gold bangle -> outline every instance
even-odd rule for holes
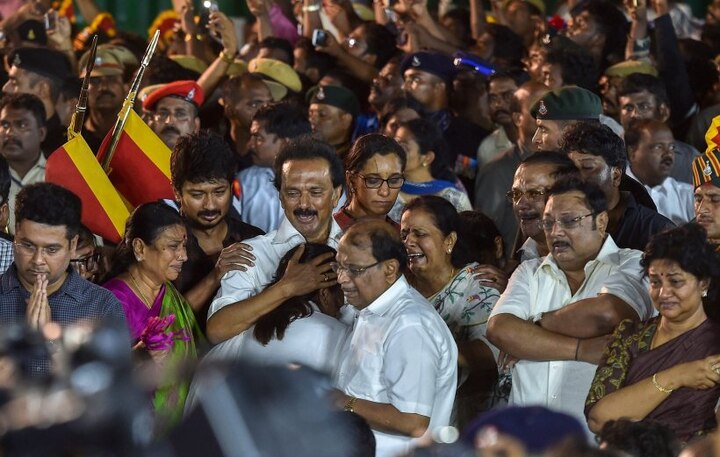
[[[219,58],[226,63],[230,64],[234,63],[234,57],[224,52],[226,51],[222,50],[221,50],[219,54]]]
[[[349,397],[343,408],[344,411],[353,412],[354,412],[354,406],[355,404],[358,399],[355,397]]]
[[[669,394],[673,392],[673,389],[669,389],[664,387],[659,384],[656,377],[657,377],[657,373],[652,376],[652,382],[653,384],[660,392]]]

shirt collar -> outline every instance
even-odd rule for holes
[[[300,243],[305,242],[304,237],[300,233],[284,215],[283,218],[273,238],[272,243],[275,244],[285,244],[297,239]],[[336,248],[343,232],[335,220],[331,215],[330,220],[331,226],[329,236],[326,244],[331,247]]]
[[[32,167],[26,174],[26,176],[34,170],[39,169],[46,169],[46,159],[43,153],[41,151],[37,161]],[[19,182],[23,181],[16,172],[11,168],[9,168],[10,173],[12,178],[16,179]]]
[[[397,301],[410,286],[404,276],[400,276],[392,285],[369,305],[364,309],[359,312],[362,314],[367,314],[384,315],[395,305]]]

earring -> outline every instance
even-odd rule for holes
[[[706,290],[704,290],[701,295],[703,298],[707,297],[708,293],[708,291]]]
[[[141,262],[142,260],[142,258],[140,256],[136,255],[135,257],[137,262]]]

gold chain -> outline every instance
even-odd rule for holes
[[[128,272],[131,280],[132,284],[139,294],[143,302],[148,308],[152,308],[152,302],[150,302],[140,288],[134,277],[132,273]]]

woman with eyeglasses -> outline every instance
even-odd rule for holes
[[[70,264],[80,276],[89,281],[94,282],[102,276],[101,269],[101,255],[95,242],[94,235],[85,226],[81,226],[78,239],[75,258],[71,259]]]
[[[403,173],[406,162],[406,154],[402,147],[394,140],[379,134],[369,134],[361,137],[354,143],[345,160],[345,164],[347,187],[349,194],[348,200],[341,210],[334,214],[334,218],[344,232],[359,219],[378,219],[385,220],[398,228],[398,224],[388,217],[388,213],[395,203],[401,187],[405,180]]]
[[[473,209],[466,192],[452,171],[448,158],[447,146],[439,127],[425,119],[415,119],[399,125],[395,139],[405,151],[407,156],[407,164],[405,168],[405,175],[406,179],[401,189],[396,202],[389,215],[394,220],[399,221],[403,209],[406,204],[419,196],[428,195],[436,195],[449,201],[458,212]]]
[[[183,264],[187,259],[186,247],[187,237],[185,225],[178,212],[161,201],[139,205],[132,213],[126,224],[124,238],[116,250],[112,269],[108,275],[111,279],[102,285],[117,297],[123,306],[136,354],[147,354],[156,365],[162,378],[153,396],[153,406],[158,434],[167,430],[181,419],[189,384],[178,372],[186,365],[197,360],[198,346],[205,341],[189,304],[171,283],[179,276]]]
[[[642,262],[650,284],[650,297],[659,315],[645,322],[622,321],[617,327],[598,367],[587,398],[585,411],[590,429],[598,433],[606,422],[622,418],[638,421],[648,419],[669,427],[684,443],[717,427],[714,410],[720,396],[720,312],[718,306],[716,281],[720,281],[720,262],[703,229],[694,222],[654,236],[646,247]]]
[[[486,285],[474,274],[479,265],[471,260],[473,252],[467,239],[459,237],[461,218],[451,203],[439,196],[421,196],[411,201],[404,209],[401,221],[401,237],[408,252],[409,281],[419,292],[431,302],[450,329],[458,345],[460,370],[459,390],[455,408],[456,425],[462,426],[482,411],[492,406],[495,401],[492,397],[498,376],[495,359],[499,351],[486,340],[487,322],[491,311],[499,296],[499,291]]]

